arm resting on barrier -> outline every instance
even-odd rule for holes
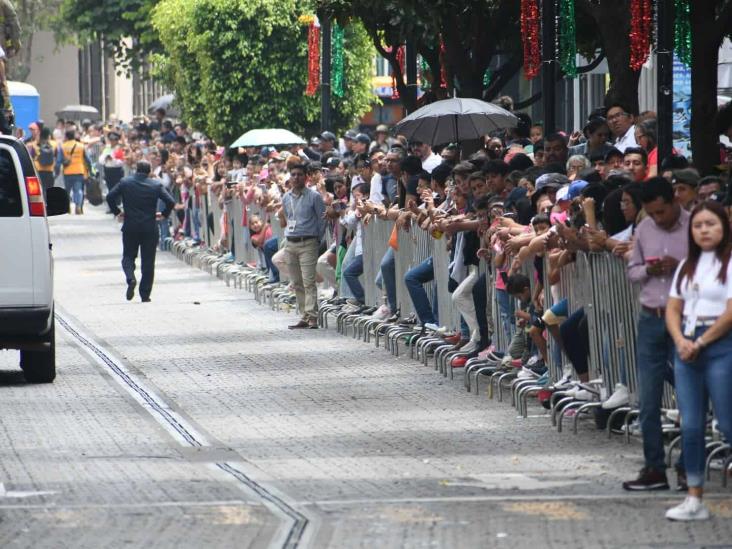
[[[647,281],[649,277],[643,251],[642,240],[642,235],[643,227],[639,226],[636,231],[636,235],[631,252],[626,271],[628,279],[632,282],[639,283],[643,283]]]

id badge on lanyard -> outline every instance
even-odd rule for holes
[[[692,287],[692,292],[691,309],[690,314],[686,316],[684,323],[684,336],[688,338],[694,338],[698,315],[696,310],[699,297],[699,287],[697,283],[694,283]]]

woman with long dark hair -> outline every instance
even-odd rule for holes
[[[691,213],[689,225],[689,249],[687,259],[679,264],[673,283],[666,310],[666,324],[676,346],[675,365],[675,381],[678,405],[681,417],[682,441],[689,496],[681,504],[667,511],[666,517],[671,520],[704,520],[709,518],[709,512],[702,502],[705,465],[705,436],[707,421],[707,402],[711,400],[720,431],[732,442],[732,367],[729,362],[732,351],[732,267],[729,260],[732,249],[729,218],[723,206],[715,202],[707,201],[696,206]]]

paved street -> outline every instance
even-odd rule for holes
[[[177,260],[172,254],[159,253],[152,303],[125,302],[120,260],[121,242],[118,226],[98,207],[82,217],[65,216],[51,221],[56,267],[58,379],[53,385],[26,386],[17,364],[17,352],[0,353],[0,547],[191,547],[452,547],[732,547],[732,491],[721,489],[717,473],[710,487],[709,506],[717,516],[711,522],[688,525],[666,522],[662,512],[679,497],[673,492],[628,496],[619,485],[642,466],[640,446],[609,439],[586,421],[578,434],[555,432],[536,406],[528,419],[518,419],[512,406],[466,392],[459,376],[452,382],[419,364],[327,330],[291,332],[285,328],[294,317],[258,305],[251,296]]]

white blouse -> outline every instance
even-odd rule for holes
[[[722,285],[718,279],[721,263],[717,258],[715,253],[710,251],[701,253],[693,278],[690,282],[686,279],[682,280],[681,291],[677,292],[677,280],[681,269],[685,261],[680,263],[675,273],[670,293],[670,297],[683,299],[684,303],[683,315],[687,318],[718,317],[725,311],[728,299],[732,299],[732,260],[728,263],[726,283]]]

